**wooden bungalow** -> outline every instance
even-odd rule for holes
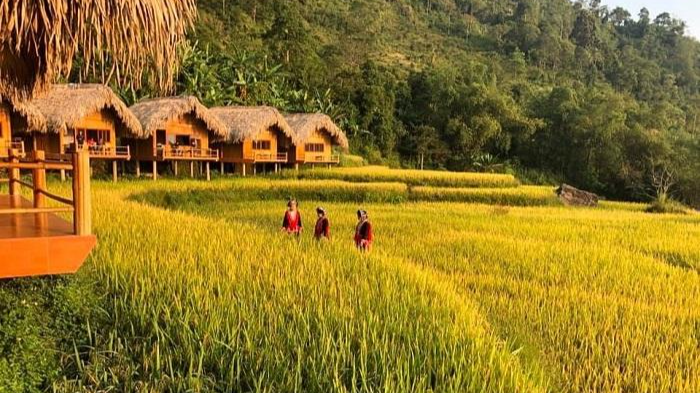
[[[210,163],[219,160],[219,151],[210,147],[213,142],[224,139],[228,134],[223,123],[194,97],[188,96],[150,99],[142,101],[134,105],[130,109],[141,123],[146,133],[150,136],[148,140],[134,141],[134,156],[137,161],[137,175],[140,175],[140,161],[147,161],[152,162],[153,179],[157,179],[158,173],[158,162],[170,162],[176,175],[179,162],[190,162],[190,175],[194,177],[194,163],[206,163],[207,180],[210,178]]]
[[[125,144],[126,138],[142,138],[146,136],[138,120],[128,109],[118,96],[108,87],[96,84],[69,84],[65,85],[54,85],[46,92],[37,96],[33,99],[16,105],[16,109],[25,115],[28,120],[25,125],[14,127],[15,136],[22,138],[25,148],[29,151],[45,150],[47,158],[61,161],[69,153],[79,150],[88,150],[91,161],[102,160],[112,161],[113,176],[116,181],[117,169],[117,162],[131,159],[131,152],[129,146]]]
[[[312,114],[297,113],[284,116],[296,134],[299,140],[296,150],[295,159],[295,166],[302,164],[309,164],[314,165],[319,164],[328,165],[339,164],[339,155],[334,153],[333,147],[337,146],[345,151],[348,151],[348,140],[344,133],[332,120],[328,115],[318,113]]]
[[[218,144],[221,151],[222,172],[225,172],[225,165],[232,165],[237,172],[245,176],[247,172],[252,171],[254,175],[258,169],[265,169],[269,164],[276,172],[284,165],[294,162],[296,153],[297,137],[285,119],[275,108],[264,106],[258,107],[218,107],[210,109],[226,126],[228,134],[227,139]]]
[[[23,155],[24,153],[24,145],[22,141],[14,138],[12,132],[13,116],[12,105],[8,102],[0,100],[0,158],[7,158],[11,149],[15,150],[18,154]]]

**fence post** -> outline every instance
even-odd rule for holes
[[[90,177],[90,162],[89,153],[83,150],[80,150],[73,154],[73,188],[74,210],[74,228],[77,235],[82,236],[91,234],[91,200]]]
[[[8,169],[9,185],[9,195],[14,196],[20,196],[20,185],[15,181],[20,179],[20,171],[17,167]],[[9,149],[9,163],[19,163],[18,153],[15,149]]]
[[[32,175],[34,188],[33,189],[33,203],[35,208],[41,208],[45,207],[46,203],[46,196],[41,192],[46,190],[46,172],[44,168],[40,168],[33,169]],[[40,163],[45,161],[45,152],[41,150],[38,150],[33,153],[33,159],[36,163]]]

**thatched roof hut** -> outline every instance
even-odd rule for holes
[[[325,131],[331,136],[340,147],[347,151],[349,147],[348,139],[345,134],[332,120],[329,116],[319,113],[308,114],[304,113],[286,114],[285,118],[303,144],[315,131]]]
[[[224,123],[207,108],[199,102],[198,98],[191,96],[180,96],[176,97],[159,98],[144,100],[130,107],[131,112],[137,117],[147,135],[154,135],[157,129],[165,129],[167,122],[178,118],[187,114],[191,114],[197,119],[203,122],[208,130],[212,131],[216,136],[223,139],[228,137],[228,130]]]
[[[10,99],[29,98],[45,88],[52,82],[57,74],[67,74],[70,70],[75,53],[79,52],[84,62],[83,72],[87,73],[94,66],[105,65],[104,57],[108,53],[113,69],[97,69],[107,80],[113,76],[119,82],[127,81],[135,85],[140,82],[143,70],[147,69],[163,90],[172,87],[172,78],[178,66],[177,46],[184,38],[187,29],[192,28],[197,11],[195,0],[128,0],[72,1],[51,0],[45,1],[3,0],[0,6],[0,95]]]
[[[240,107],[215,107],[210,109],[211,113],[215,114],[224,124],[228,130],[228,142],[235,143],[241,142],[247,139],[252,139],[259,134],[264,131],[274,127],[279,128],[281,132],[291,139],[294,144],[298,143],[298,138],[296,134],[285,119],[277,109],[268,106],[248,107],[238,106]]]
[[[69,84],[67,85],[52,85],[50,89],[31,100],[15,104],[15,110],[27,118],[28,127],[27,131],[34,132],[57,132],[62,133],[68,129],[75,128],[83,118],[103,109],[112,109],[121,123],[128,133],[134,136],[143,138],[148,136],[143,130],[138,120],[116,94],[108,87],[97,84]]]

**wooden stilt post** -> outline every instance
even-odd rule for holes
[[[124,175],[126,173],[125,164],[125,160],[121,160],[120,162],[121,170],[122,174]]]
[[[41,208],[45,206],[46,198],[42,191],[46,191],[46,174],[44,169],[33,169],[33,174],[32,172],[34,187],[33,199],[35,208]],[[33,153],[35,162],[41,162],[45,160],[45,151],[36,151]]]
[[[74,229],[76,234],[80,236],[90,235],[92,223],[91,216],[91,198],[90,179],[89,175],[90,169],[90,160],[88,151],[80,150],[73,154],[73,184],[74,206]]]
[[[140,161],[137,160],[135,164],[136,164],[136,177],[139,178],[141,177],[140,165]]]
[[[190,161],[190,177],[193,178],[194,178],[194,162],[192,161]]]
[[[178,161],[172,161],[173,172],[175,177],[179,176],[178,175]]]
[[[157,161],[154,160],[153,163],[152,167],[153,175],[153,180],[157,180],[158,175],[157,168]]]
[[[253,174],[254,176],[257,175],[257,168],[256,164],[253,164]]]
[[[16,181],[20,179],[20,173],[19,169],[15,168],[10,168],[12,169],[8,169],[9,185],[9,194],[12,196],[20,196],[20,185]],[[18,163],[19,161],[18,152],[13,149],[9,151],[9,161],[12,163]]]
[[[47,190],[46,183],[46,170],[42,168],[36,168],[38,169],[33,169],[32,174],[34,188],[33,193],[33,208],[42,208],[46,206],[46,197],[43,192]],[[48,223],[48,214],[37,214],[35,217],[35,225],[40,228],[45,228]],[[45,159],[45,152],[39,150],[34,152],[33,157],[35,162],[43,162]]]
[[[220,163],[220,172],[223,176],[225,173],[225,164],[222,160]]]
[[[206,164],[206,177],[207,181],[209,181],[211,180],[210,169],[210,162],[207,161]]]
[[[242,163],[242,173],[243,177],[246,177],[246,164],[244,163]]]
[[[297,171],[298,173],[299,169],[299,163],[295,163],[295,171]]]
[[[114,161],[112,163],[112,168],[113,182],[115,183],[117,182],[118,174],[117,167],[117,163],[118,162]]]
[[[60,172],[60,178],[62,182],[66,181],[66,171],[63,169],[61,169]]]

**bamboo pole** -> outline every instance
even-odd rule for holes
[[[90,178],[89,174],[90,170],[90,160],[88,151],[81,150],[73,154],[73,162],[74,168],[73,173],[74,225],[75,233],[80,236],[90,235],[92,223],[91,218],[91,201]]]

